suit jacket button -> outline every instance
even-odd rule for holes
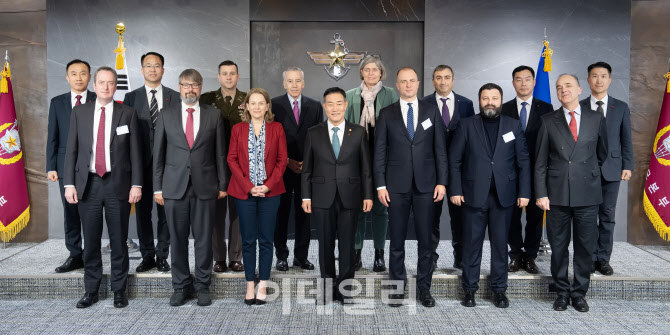
[[[570,164],[571,164],[571,161],[567,162]]]
[[[493,160],[492,162],[491,160],[491,164],[494,164]]]

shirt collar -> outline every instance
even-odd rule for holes
[[[521,105],[524,101],[525,102],[530,106],[532,103],[533,98],[532,96],[527,100],[523,100],[519,97],[517,95],[516,99],[517,105]]]
[[[113,100],[109,102],[109,103],[105,105],[101,105],[97,99],[96,98],[95,107],[95,111],[97,111],[102,107],[104,107],[106,112],[111,112],[113,109],[113,105],[114,101]]]
[[[71,99],[75,101],[76,101],[76,97],[77,95],[81,95],[81,102],[82,104],[86,102],[87,94],[88,91],[86,90],[79,94],[71,90]]]
[[[197,103],[193,106],[190,106],[186,105],[182,100],[181,104],[182,108],[181,107],[182,112],[186,112],[186,109],[188,108],[192,108],[196,111],[194,112],[199,112],[200,110],[199,102],[195,102]]]
[[[331,123],[331,122],[328,118],[327,120],[328,130],[331,131],[332,131],[332,128],[335,127],[335,125]],[[339,126],[337,126],[340,129],[338,130],[343,130],[346,120],[343,120],[342,123],[341,122]]]
[[[402,99],[399,99],[401,106],[403,106],[406,108],[408,108],[408,104],[411,103],[413,108],[414,109],[418,107],[418,98],[415,97],[413,101],[411,101],[407,102]]]
[[[156,88],[152,88],[148,87],[145,83],[145,87],[147,94],[151,94],[151,92],[150,91],[154,89],[158,92],[156,93],[162,92],[162,84],[159,84]]]
[[[446,96],[441,96],[439,93],[435,92],[435,95],[438,100],[440,99],[444,99],[445,98],[451,100],[449,101],[454,101],[454,94],[453,90],[445,97]]]
[[[597,104],[596,104],[598,100],[592,95],[590,97],[590,101],[592,105],[596,105],[597,107]],[[603,103],[604,108],[607,106],[608,102],[608,95],[604,95],[606,96],[601,100]]]
[[[291,95],[287,93],[287,94],[291,107],[293,107],[294,103],[294,101],[298,101],[298,105],[301,105],[301,101],[302,95],[298,95],[300,96],[296,99],[294,99]]]
[[[574,112],[575,112],[576,115],[581,115],[581,107],[582,106],[578,105]],[[570,113],[571,111],[564,107],[563,108],[564,113],[569,115],[569,111]]]

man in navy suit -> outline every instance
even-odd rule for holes
[[[152,159],[154,131],[158,116],[162,108],[180,104],[180,98],[179,93],[161,84],[164,71],[164,58],[161,54],[154,52],[149,52],[141,56],[142,73],[145,79],[145,85],[131,92],[126,93],[123,103],[134,108],[137,113],[139,129],[143,151],[144,190],[153,190],[153,178]],[[158,242],[154,247],[154,235],[152,221],[153,199],[147,195],[139,201],[136,207],[137,213],[136,220],[139,243],[142,259],[135,272],[145,272],[155,267],[160,271],[165,272],[170,271],[170,266],[167,260],[170,243],[170,238],[164,206],[157,204],[157,227],[156,234]]]
[[[452,68],[447,65],[438,65],[433,72],[433,84],[435,92],[421,99],[421,102],[427,103],[436,106],[441,113],[441,117],[445,124],[447,147],[448,148],[459,120],[474,115],[473,101],[453,92],[454,76]],[[462,251],[462,245],[461,241],[462,229],[461,208],[447,201],[449,210],[454,260],[453,267],[461,269]],[[432,230],[432,240],[433,260],[435,269],[437,269],[437,261],[439,257],[437,250],[440,239],[440,219],[443,208],[443,201],[435,203],[435,212]]]
[[[608,95],[607,91],[612,80],[611,75],[612,67],[606,62],[597,62],[588,67],[588,81],[591,91],[591,96],[580,102],[582,109],[590,109],[599,113],[605,117],[608,140],[608,155],[601,168],[601,177],[603,200],[599,207],[599,213],[598,237],[593,258],[592,273],[598,270],[602,275],[610,276],[614,272],[609,263],[613,245],[613,238],[617,197],[621,180],[630,180],[634,167],[631,134],[630,111],[626,103]]]
[[[432,227],[435,203],[442,200],[446,192],[447,172],[446,131],[439,112],[436,107],[418,100],[417,93],[419,84],[417,72],[413,69],[406,67],[398,70],[396,87],[400,93],[400,100],[382,109],[377,122],[375,138],[374,177],[379,200],[389,211],[390,250],[389,275],[391,280],[401,282],[394,294],[390,294],[389,306],[401,307],[407,276],[404,261],[405,252],[404,248],[407,232],[410,209],[414,212],[414,222],[418,246],[418,265],[417,278],[418,298],[425,307],[433,307],[436,303],[430,293],[433,265],[431,247]]]
[[[479,91],[480,114],[461,121],[453,137],[449,150],[449,174],[450,202],[463,208],[463,272],[462,285],[465,292],[462,304],[468,308],[476,305],[474,295],[478,288],[483,242],[488,227],[491,252],[491,267],[490,286],[494,294],[493,301],[496,307],[505,308],[510,305],[505,293],[507,286],[507,240],[514,206],[523,207],[529,203],[531,173],[527,145],[520,123],[515,119],[502,115],[502,89],[497,84],[489,83],[482,86]]]
[[[553,105],[533,97],[533,91],[535,84],[535,72],[531,67],[523,65],[513,69],[513,83],[516,93],[516,97],[502,105],[502,115],[519,120],[521,127],[526,139],[532,169],[534,165],[535,149],[535,144],[542,116],[553,111]],[[515,272],[522,268],[529,273],[536,274],[540,272],[535,262],[539,249],[542,233],[542,224],[544,211],[540,210],[535,203],[532,190],[532,178],[531,181],[531,200],[526,208],[525,240],[523,236],[521,217],[524,209],[520,207],[514,207],[509,233],[510,261],[508,268],[509,272]]]
[[[49,180],[53,182],[58,181],[64,212],[65,244],[70,254],[66,261],[54,270],[58,273],[68,272],[83,267],[82,248],[81,221],[76,204],[69,204],[64,196],[63,171],[72,108],[79,105],[96,100],[96,93],[86,90],[90,80],[90,65],[85,61],[76,59],[69,62],[66,67],[66,79],[70,85],[72,91],[55,97],[51,100],[48,119],[48,129],[46,155],[46,168]]]

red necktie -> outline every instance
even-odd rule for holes
[[[101,177],[106,173],[105,150],[105,108],[101,106],[101,111],[99,123],[98,128],[96,146],[95,169],[96,173]]]
[[[575,112],[571,111],[569,113],[571,116],[571,120],[569,124],[569,127],[573,137],[575,141],[576,142],[578,138],[577,125],[575,117]]]
[[[76,98],[77,102],[76,100],[75,106],[77,106],[81,105],[81,100],[82,96],[81,95],[77,95]]]
[[[192,108],[187,108],[186,110],[188,113],[185,132],[186,138],[190,149],[193,147],[194,138],[193,117],[193,112],[196,111]]]

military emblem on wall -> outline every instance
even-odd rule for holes
[[[339,33],[335,33],[330,43],[335,45],[335,47],[332,51],[322,52],[307,52],[307,53],[317,65],[324,65],[324,69],[328,75],[337,81],[347,74],[352,64],[359,64],[368,52],[350,52],[345,46],[345,44]]]

